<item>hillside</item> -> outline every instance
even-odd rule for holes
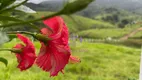
[[[136,12],[137,13],[139,9],[142,9],[142,1],[140,0],[96,0],[96,4],[101,5],[103,7],[112,7],[124,9],[132,12]]]
[[[58,0],[52,0],[54,1],[50,0],[49,1],[45,1],[38,4],[30,3],[26,3],[25,5],[33,9],[33,10],[40,11],[55,11],[60,10],[63,6],[63,1],[61,0],[62,1]]]
[[[128,11],[138,13],[142,13],[141,11],[142,7],[142,1],[140,0],[96,0],[92,3],[84,10],[82,12],[86,10],[94,9],[96,11],[91,11],[88,13],[93,13],[103,8],[107,8],[112,7],[119,9],[123,9]],[[24,4],[26,5],[33,9],[37,11],[57,11],[61,9],[66,2],[63,1],[65,0],[48,0],[50,1],[45,1],[38,4],[30,3]]]
[[[104,28],[114,28],[115,26],[109,23],[102,21],[94,20],[89,18],[76,15],[74,15],[68,16],[64,15],[61,17],[63,17],[66,23],[69,28],[70,33],[74,33],[75,32],[89,29]],[[51,14],[53,12],[48,12],[42,11],[44,12],[38,12],[35,14],[30,14],[26,16],[33,16],[35,18],[41,17],[45,15]]]
[[[111,37],[113,39],[118,39],[122,37],[127,35],[133,31],[134,31],[138,29],[142,29],[140,28],[127,28],[121,29],[116,28],[112,29],[90,29],[79,32],[78,31],[78,35],[83,37],[86,38],[101,39],[108,39],[106,38]],[[140,30],[136,32],[135,35],[132,35],[128,38],[141,39],[142,39],[142,34],[141,36],[142,32],[142,30],[141,32]]]

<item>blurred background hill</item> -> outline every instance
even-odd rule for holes
[[[141,13],[142,5],[141,6],[142,2],[141,0],[97,0],[92,3],[85,9],[72,15],[64,15],[62,16],[64,19],[66,23],[69,28],[69,31],[72,36],[72,34],[76,34],[76,35],[84,38],[99,39],[106,39],[109,37],[110,37],[114,39],[119,39],[124,36],[127,35],[140,27],[141,27],[142,17],[141,18],[142,11]],[[46,0],[48,1],[44,1],[37,4],[33,3],[26,3],[25,5],[38,12],[36,13],[30,13],[26,15],[18,13],[19,17],[26,20],[33,19],[41,17],[45,15],[51,14],[58,11],[63,8],[63,6],[69,1],[67,0]],[[129,37],[129,39],[141,39],[142,37],[141,32],[140,30],[136,32],[135,35]],[[29,28],[31,27],[25,26],[24,27],[10,28],[10,30],[33,30]],[[40,27],[44,27],[45,26],[41,23],[43,22],[37,22],[36,25]],[[135,40],[134,41],[135,43]]]
[[[110,7],[119,8],[127,10],[132,12],[141,13],[142,5],[142,1],[140,0],[98,0],[94,1],[94,2],[90,4],[90,6],[84,10],[83,11],[87,10],[90,11],[87,13],[91,12],[95,12],[97,10],[88,10],[90,9],[99,9],[100,11],[100,8],[104,8],[108,7],[106,8]],[[67,1],[65,0],[47,0],[49,1],[44,1],[38,4],[31,3],[27,3],[26,5],[33,9],[37,11],[56,11],[62,8],[63,6]]]
[[[101,35],[105,36],[100,38],[105,38],[109,36],[111,37],[115,37],[119,36],[119,38],[124,35],[128,33],[132,30],[137,28],[141,26],[135,24],[142,21],[142,16],[141,18],[142,11],[141,13],[142,7],[142,1],[140,0],[97,0],[92,3],[85,9],[70,16],[63,16],[65,20],[66,21],[70,31],[70,33],[75,33],[80,35],[81,36],[89,38],[93,38],[96,37],[92,35],[96,34],[96,35],[100,33],[95,32],[97,33],[93,32],[98,29],[103,29],[99,31],[101,32],[104,29],[109,32],[111,29],[115,29],[116,32],[118,30],[116,29],[121,29],[122,33],[120,33],[121,35],[112,36],[112,34],[107,36],[104,34]],[[31,16],[34,18],[41,17],[40,14],[43,15],[47,15],[48,13],[55,12],[59,11],[67,2],[67,0],[47,0],[49,1],[44,1],[38,4],[32,3],[26,3],[25,5],[37,11],[37,14],[29,14],[28,17]],[[91,36],[86,36],[85,32],[86,33],[88,34],[88,30]],[[137,36],[140,37],[142,36]],[[126,28],[128,29],[125,29]],[[92,29],[94,30],[91,30]],[[81,34],[82,33],[84,34]]]

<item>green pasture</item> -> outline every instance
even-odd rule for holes
[[[108,44],[96,43],[90,43],[82,42],[84,43],[77,42],[75,43],[71,41],[70,46],[71,44],[72,55],[80,57],[81,61],[81,63],[77,64],[69,64],[65,67],[64,74],[60,73],[59,74],[57,77],[49,77],[49,73],[43,71],[35,65],[31,68],[28,70],[21,72],[17,67],[16,69],[17,63],[16,58],[14,54],[9,52],[0,52],[1,56],[6,58],[7,60],[8,58],[9,63],[7,67],[2,63],[0,63],[0,80],[137,80],[139,76],[140,50],[141,49],[132,48],[121,46],[117,46]],[[10,48],[20,41],[14,40],[10,42],[5,44],[2,46],[0,47]],[[37,54],[41,45],[37,42],[34,42],[37,49]]]
[[[118,39],[128,34],[134,30],[138,28],[126,28],[122,29],[118,28],[113,28],[115,29],[92,29],[81,31],[77,33],[78,35],[83,37],[86,38],[101,39],[105,39],[109,37],[116,39]],[[142,31],[139,31],[133,36],[129,38],[137,38],[141,39],[142,37],[141,33],[142,35]]]

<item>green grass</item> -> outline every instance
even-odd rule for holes
[[[131,29],[120,29],[116,28],[118,29],[92,29],[79,32],[78,31],[79,36],[85,37],[88,38],[100,39],[104,39],[108,37],[117,38],[119,38],[123,36],[131,31]]]
[[[100,39],[105,39],[109,37],[115,38],[119,39],[117,38],[120,38],[129,33],[136,29],[137,28],[126,28],[122,29],[118,28],[113,28],[115,29],[91,29],[78,32],[79,36],[81,36],[85,38],[89,38]],[[134,36],[130,37],[131,38],[139,38],[139,40],[142,36],[141,33],[142,35],[142,31],[137,32]]]
[[[71,46],[72,54],[77,56],[81,58],[81,63],[77,64],[68,64],[65,68],[64,74],[58,73],[60,74],[56,77],[49,77],[49,73],[47,72],[45,72],[40,69],[35,65],[33,67],[26,71],[20,72],[19,69],[16,68],[17,64],[17,62],[14,54],[12,54],[9,52],[0,52],[1,56],[7,58],[9,62],[8,67],[5,67],[4,64],[0,63],[0,80],[134,80],[138,79],[139,73],[140,54],[140,50],[138,49],[121,46],[116,46],[107,44],[95,43],[87,43],[83,42],[83,43],[76,42],[76,45],[77,46],[73,46],[75,43],[73,42],[71,42]],[[18,41],[14,40],[11,42],[7,43],[3,45],[3,47],[10,48],[14,46]],[[38,42],[35,42],[35,46],[37,47],[37,53],[41,45]]]

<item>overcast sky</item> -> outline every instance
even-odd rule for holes
[[[47,0],[29,0],[29,2],[38,3],[42,2],[43,1],[49,1]]]

